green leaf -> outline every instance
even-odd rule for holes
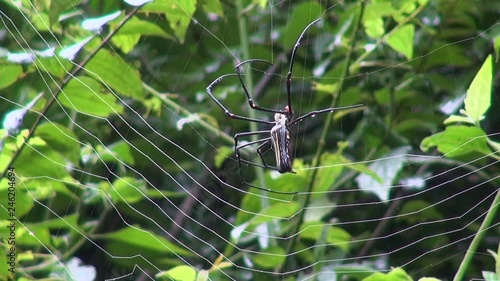
[[[363,281],[413,281],[413,279],[401,268],[393,268],[389,273],[385,274],[378,272],[373,274],[368,277],[363,279]]]
[[[116,163],[120,163],[120,161],[124,162],[125,164],[134,165],[135,161],[130,146],[127,142],[123,141],[118,141],[118,142],[111,144],[105,148],[101,146],[97,146],[96,150],[100,159],[103,161]]]
[[[404,146],[392,150],[387,154],[380,156],[379,160],[369,165],[370,170],[374,171],[379,177],[383,179],[383,182],[379,182],[372,177],[366,174],[361,174],[356,178],[359,188],[367,192],[375,194],[384,202],[388,200],[392,185],[403,165],[406,161],[406,156],[404,155],[410,151],[410,147]]]
[[[62,80],[67,73],[71,71],[72,65],[70,61],[64,58],[52,56],[53,57],[38,57],[35,61],[35,66],[39,69],[54,76],[54,77],[58,78]]]
[[[69,160],[74,164],[78,164],[80,159],[80,144],[77,136],[71,131],[67,128],[59,124],[55,123],[48,123],[42,123],[36,130],[35,134],[46,142],[50,147],[56,151],[60,152],[62,156],[67,158]]]
[[[255,264],[262,268],[270,269],[278,267],[282,265],[286,259],[286,252],[283,248],[279,247],[275,246],[277,247],[272,247],[262,250],[260,250],[258,254],[254,255],[252,259]]]
[[[112,183],[113,187],[105,194],[110,194],[112,201],[115,203],[124,201],[133,204],[145,198],[146,186],[144,181],[130,177],[125,177],[118,178]]]
[[[415,28],[413,24],[404,25],[393,33],[391,35],[387,40],[388,45],[392,47],[396,51],[402,54],[409,60],[413,58],[413,44],[414,38]]]
[[[421,142],[420,147],[424,152],[428,152],[431,148],[435,147],[447,157],[453,157],[462,156],[470,153],[477,152],[485,155],[491,153],[491,151],[487,144],[487,139],[485,133],[480,128],[465,126],[448,126],[444,131],[433,135],[426,138]]]
[[[327,228],[327,233],[325,241],[329,246],[334,246],[346,251],[349,249],[349,244],[351,239],[351,235],[348,232],[341,228],[332,226],[318,221],[314,222],[309,222],[302,225],[300,230],[299,235],[301,239],[310,239],[316,241],[321,237],[322,232],[323,228]]]
[[[156,0],[149,3],[142,7],[140,11],[149,12],[159,13],[165,15],[170,24],[170,26],[175,33],[180,42],[183,43],[188,26],[194,13],[196,9],[196,0],[178,0],[174,2],[167,0]]]
[[[33,138],[29,140],[31,145],[25,146],[16,162],[16,170],[20,176],[29,177],[45,177],[63,180],[67,177],[69,177],[69,171],[66,169],[67,161],[60,153],[60,152],[51,148],[43,141],[39,138]]]
[[[485,280],[486,281],[500,281],[500,276],[498,275],[494,272],[486,271],[482,271],[482,275]]]
[[[98,52],[89,62],[86,67],[87,73],[92,76],[101,81],[116,91],[125,96],[140,100],[144,99],[144,92],[142,86],[142,82],[138,71],[130,64],[125,63],[121,57],[108,51],[103,49]]]
[[[4,63],[0,63],[0,89],[6,88],[15,82],[16,82],[19,77],[23,74],[23,70],[21,65],[15,64]]]
[[[70,8],[74,8],[76,10],[75,6],[79,5],[84,0],[51,0],[50,3],[50,8],[49,12],[50,20],[50,25],[52,25],[57,22],[62,12],[66,11]]]
[[[301,207],[297,202],[280,202],[273,205],[263,210],[258,214],[254,216],[252,220],[249,222],[249,226],[256,226],[261,224],[267,222],[278,219],[287,219],[297,214]]]
[[[140,229],[136,227],[127,227],[117,231],[101,235],[95,236],[99,239],[103,239],[118,242],[123,246],[121,247],[133,246],[142,249],[145,251],[172,253],[184,256],[193,256],[194,254],[190,251],[182,247],[178,246],[166,239],[153,233],[152,231],[148,231]]]
[[[219,0],[201,0],[201,4],[202,2],[204,12],[208,14],[209,13],[213,13],[221,17],[224,17],[224,11],[221,4]]]
[[[440,281],[442,280],[432,277],[424,277],[422,278],[421,278],[417,281]]]
[[[118,35],[140,35],[149,37],[154,36],[160,37],[168,39],[173,39],[173,37],[160,27],[156,24],[149,21],[142,20],[137,17],[133,17],[123,25],[115,36]],[[118,23],[113,23],[111,26],[115,29],[118,25]]]
[[[313,192],[323,192],[329,190],[333,184],[338,178],[342,172],[345,166],[344,164],[351,162],[339,153],[332,154],[330,153],[323,153],[321,156],[321,163],[323,167],[317,172],[317,176],[314,185]],[[320,193],[317,193],[318,196],[324,196]]]
[[[294,6],[292,13],[285,28],[285,30],[281,37],[280,36],[279,41],[285,48],[285,50],[291,50],[306,26],[316,19],[320,17],[323,13],[323,7],[317,3],[312,1],[310,2],[305,2]],[[305,42],[309,36],[306,33],[302,40],[302,44],[305,44]],[[313,28],[310,28],[308,31],[309,34]]]
[[[58,97],[58,99],[62,105],[72,110],[75,110],[79,112],[95,116],[106,117],[112,114],[119,114],[123,113],[123,108],[117,101],[116,97],[110,93],[104,93],[100,83],[92,78],[84,76],[80,76],[71,80],[64,89],[62,93]]]
[[[34,204],[33,199],[25,188],[19,188],[23,185],[18,184],[20,180],[17,178],[14,185],[15,191],[15,197],[12,196],[13,194],[9,192],[8,188],[10,187],[6,177],[0,183],[0,207],[0,217],[3,220],[9,218],[14,218],[10,215],[10,211],[15,211],[13,213],[15,217],[19,218],[25,215],[30,211]],[[4,227],[0,227],[0,237],[7,237],[3,231],[9,230]],[[13,207],[15,210],[8,209]],[[15,201],[9,200],[11,199]]]
[[[447,125],[455,123],[464,123],[474,125],[475,123],[473,119],[469,117],[465,116],[457,115],[452,115],[443,121],[444,126],[445,125]]]
[[[114,35],[111,39],[111,42],[117,46],[119,48],[120,48],[123,53],[127,54],[131,51],[132,51],[139,41],[141,36],[138,34],[132,34],[124,35],[116,34],[118,35]]]
[[[460,112],[471,118],[478,124],[484,117],[485,112],[489,109],[491,101],[492,83],[492,77],[493,73],[492,68],[492,57],[493,56],[489,55],[476,75],[471,84],[467,92],[467,95],[464,102],[465,104],[465,110]]]
[[[178,281],[193,281],[196,279],[197,271],[193,267],[184,265],[180,265],[173,268],[167,271],[158,273],[155,277],[161,280],[173,280],[171,279]]]
[[[221,166],[228,157],[234,154],[234,148],[232,147],[227,146],[223,146],[218,148],[217,153],[214,158],[214,163],[216,168],[220,168]]]

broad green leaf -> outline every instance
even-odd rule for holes
[[[115,180],[112,185],[111,189],[105,193],[110,195],[113,202],[115,203],[124,201],[133,204],[145,198],[146,188],[145,182],[141,180],[130,177],[120,177]]]
[[[390,272],[386,274],[378,272],[373,274],[368,277],[363,279],[363,281],[413,281],[413,279],[401,268],[395,268],[390,271]]]
[[[489,55],[476,75],[471,84],[467,92],[467,95],[464,102],[465,104],[465,110],[460,112],[471,118],[478,124],[484,117],[485,112],[489,109],[491,101],[492,83],[492,77],[493,73],[492,68],[492,57],[493,56]]]
[[[342,172],[345,166],[344,164],[351,162],[339,153],[332,154],[330,153],[323,153],[321,157],[321,165],[323,166],[317,173],[316,179],[314,183],[314,192],[321,192],[316,195],[320,196],[324,196],[320,194],[330,189],[333,184],[338,178]]]
[[[47,220],[36,223],[32,223],[28,224],[28,228],[35,226],[51,229],[62,230],[70,230],[70,231],[75,229],[81,231],[81,229],[78,224],[78,216],[77,214],[73,214],[63,217],[56,217],[52,219]]]
[[[322,231],[326,226],[327,232],[325,243],[331,246],[338,247],[346,252],[349,248],[349,243],[351,239],[351,235],[343,229],[338,227],[334,227],[330,225],[317,221],[318,222],[309,222],[302,225],[300,230],[299,235],[301,239],[310,239],[316,241],[321,237]]]
[[[487,139],[485,133],[480,128],[465,126],[448,126],[444,131],[433,135],[426,138],[421,142],[420,147],[424,152],[428,152],[431,148],[435,147],[447,157],[455,157],[465,155],[471,153],[480,153],[485,155],[491,153],[491,151],[487,144]]]
[[[159,279],[160,280],[166,280],[187,281],[193,281],[196,279],[197,271],[193,267],[184,265],[180,265],[173,268],[167,271],[158,273],[155,277]]]
[[[361,190],[375,194],[384,202],[388,200],[390,192],[392,189],[393,183],[406,160],[407,160],[405,154],[410,151],[410,147],[404,146],[392,150],[388,153],[379,157],[379,160],[369,165],[370,170],[374,171],[379,177],[383,179],[383,182],[379,182],[372,177],[366,174],[361,174],[355,179],[358,185]]]
[[[262,250],[259,251],[259,253],[254,255],[252,259],[254,263],[258,266],[262,268],[270,269],[275,268],[281,266],[286,259],[286,251],[282,248],[275,246],[277,247],[272,247]]]
[[[293,7],[293,10],[284,31],[282,35],[279,39],[279,41],[285,48],[285,50],[291,50],[297,41],[300,35],[303,31],[305,27],[323,14],[323,7],[315,2],[304,2]],[[314,27],[311,27],[304,36],[304,38],[302,38],[301,45],[306,45],[307,40],[314,29]]]
[[[34,204],[33,199],[25,188],[21,188],[20,179],[16,178],[13,185],[9,185],[9,182],[4,178],[1,182],[0,191],[0,211],[0,217],[2,220],[6,219],[15,218],[11,214],[18,218],[23,216],[30,211]],[[0,231],[0,236],[6,237],[4,231],[9,230],[1,226]],[[13,196],[12,189],[9,191],[9,187],[15,187],[15,197]]]
[[[61,15],[61,13],[71,8],[76,11],[77,10],[76,6],[80,4],[84,0],[51,0],[50,3],[49,18],[50,16],[50,25],[52,25],[57,22],[59,18]]]
[[[413,200],[406,203],[400,208],[399,212],[400,216],[396,218],[396,220],[405,221],[409,224],[413,225],[419,223],[431,221],[436,221],[444,218],[444,216],[440,213],[438,209],[431,204],[425,201],[421,200]]]
[[[203,3],[203,9],[205,13],[213,13],[221,17],[224,17],[224,11],[220,2],[220,0],[201,0],[201,3]]]
[[[105,148],[101,146],[97,146],[96,150],[100,159],[107,162],[121,163],[120,161],[124,162],[125,164],[134,165],[135,161],[130,146],[127,142],[123,141],[119,141],[109,145]]]
[[[6,88],[15,82],[16,82],[23,72],[22,66],[18,64],[17,64],[0,63],[0,89]]]
[[[166,239],[160,236],[155,234],[151,231],[144,230],[134,227],[126,227],[117,231],[96,236],[96,238],[101,239],[109,240],[121,243],[123,247],[132,246],[140,248],[146,251],[174,253],[184,256],[193,256],[192,252],[182,247],[178,246]]]
[[[296,202],[281,202],[273,205],[263,210],[258,214],[254,216],[250,222],[249,226],[256,226],[263,223],[278,219],[287,219],[295,215],[300,209],[300,205]]]
[[[58,99],[62,105],[72,110],[76,110],[79,112],[95,116],[107,117],[112,114],[119,114],[123,113],[123,107],[117,101],[116,97],[103,89],[101,84],[92,78],[84,76],[80,76],[71,80],[64,89],[62,93],[58,97]],[[122,71],[116,71],[117,74]]]
[[[234,148],[232,147],[227,146],[223,146],[218,148],[217,153],[214,158],[214,163],[216,168],[220,168],[221,166],[228,157],[234,154]]]
[[[67,160],[62,156],[60,152],[49,147],[44,141],[37,137],[30,139],[30,145],[26,146],[22,151],[16,162],[16,170],[20,176],[27,177],[48,177],[63,180],[67,177],[69,177],[69,172],[66,168]]]
[[[124,35],[116,34],[118,35],[114,35],[111,39],[111,42],[114,44],[119,48],[120,48],[123,53],[127,54],[134,49],[134,48],[140,40],[140,34],[130,34]]]
[[[77,136],[71,131],[67,128],[59,124],[55,123],[42,123],[36,130],[35,134],[42,139],[52,148],[56,151],[60,152],[63,157],[65,157],[73,163],[78,164],[80,157],[80,144]]]
[[[475,123],[473,119],[467,116],[455,115],[451,115],[445,120],[443,122],[444,125],[449,125],[455,123],[464,123],[474,125]]]
[[[417,281],[441,281],[441,279],[439,279],[432,277],[424,277],[422,278],[421,278]]]
[[[68,60],[64,58],[53,56],[49,57],[38,57],[35,61],[35,65],[38,69],[48,73],[61,80],[63,79],[66,74],[72,70],[73,64]]]
[[[132,64],[128,64],[119,56],[103,49],[98,52],[89,62],[86,67],[87,73],[92,76],[101,81],[122,95],[128,97],[140,100],[144,99],[144,93],[139,73]]]
[[[496,272],[486,271],[482,271],[482,275],[485,280],[486,281],[500,281],[500,276],[495,273]]]
[[[396,51],[402,54],[409,60],[413,58],[413,44],[414,38],[415,28],[413,24],[406,24],[397,30],[393,33],[391,35],[387,40],[388,45],[392,47]]]
[[[165,15],[170,24],[170,26],[181,43],[183,43],[188,26],[194,13],[196,9],[196,0],[178,0],[174,2],[167,0],[156,0],[149,3],[142,7],[140,11],[149,12],[159,13]]]
[[[155,36],[170,39],[174,38],[164,30],[161,27],[154,23],[149,21],[139,19],[138,17],[133,17],[123,25],[115,36],[120,35],[139,35],[148,37]],[[118,23],[113,23],[110,25],[114,28],[117,28]]]

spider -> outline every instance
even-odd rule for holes
[[[320,18],[308,24],[300,35],[293,48],[291,53],[289,70],[286,77],[287,105],[282,109],[272,109],[259,106],[254,102],[243,81],[241,68],[244,64],[258,62],[272,65],[272,63],[261,59],[250,59],[239,63],[235,66],[236,74],[225,74],[214,80],[206,89],[209,96],[224,112],[229,118],[268,125],[272,129],[258,131],[238,133],[234,135],[234,145],[235,155],[238,160],[239,169],[241,175],[241,164],[244,163],[275,170],[281,173],[297,173],[293,170],[290,152],[290,128],[307,118],[337,110],[352,108],[362,106],[356,105],[334,108],[327,108],[310,112],[298,117],[294,116],[291,99],[291,87],[292,73],[295,56],[301,40],[309,28],[322,19]],[[237,76],[247,99],[249,105],[252,109],[265,112],[274,113],[274,121],[270,121],[247,117],[234,114],[215,97],[212,92],[212,87],[223,79],[230,76]],[[256,151],[262,161],[262,165],[241,158],[240,151],[243,147],[259,144]],[[270,149],[274,151],[276,166],[269,166],[262,155]],[[257,140],[238,145],[238,140],[242,137],[252,136],[253,135],[267,135],[267,137]],[[262,188],[246,183],[254,187],[263,190],[283,194],[295,194],[298,192],[280,192]]]

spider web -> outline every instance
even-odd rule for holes
[[[445,130],[442,121],[462,108],[466,90],[491,49],[476,55],[479,60],[465,65],[475,70],[466,74],[457,48],[486,46],[498,31],[500,9],[492,9],[488,25],[479,32],[448,36],[445,44],[422,44],[411,58],[387,46],[371,60],[369,55],[386,45],[387,39],[368,39],[364,33],[390,27],[373,23],[373,29],[360,30],[351,38],[360,8],[352,1],[301,1],[269,1],[261,8],[257,2],[241,7],[226,2],[219,14],[216,6],[197,4],[195,13],[185,1],[166,2],[180,14],[176,29],[168,25],[177,16],[169,9],[165,18],[125,4],[103,9],[108,17],[94,18],[86,9],[60,9],[80,12],[78,19],[51,26],[48,5],[43,2],[0,2],[3,27],[2,90],[1,100],[4,125],[0,167],[15,167],[17,277],[40,278],[54,277],[64,280],[150,280],[265,280],[269,279],[332,280],[346,276],[357,281],[375,272],[388,275],[395,266],[415,277],[453,278],[474,237],[483,236],[466,273],[469,279],[487,279],[482,271],[494,271],[495,262],[487,250],[498,251],[498,218],[489,206],[498,206],[499,156],[485,141],[498,139],[498,127],[491,126],[482,136],[473,126],[458,127],[468,138],[456,133],[456,141],[437,139],[425,153],[420,148],[423,138]],[[254,63],[244,69],[246,85],[258,104],[270,108],[281,108],[286,104],[285,85],[289,53],[306,24],[321,17],[322,21],[310,28],[302,40],[294,66],[292,96],[296,116],[325,107],[364,104],[364,108],[336,112],[333,117],[319,116],[303,121],[292,131],[295,174],[282,174],[245,164],[240,172],[233,150],[234,133],[266,129],[226,117],[204,92],[207,85],[222,74],[234,73],[234,65],[247,57],[272,61],[273,67]],[[213,94],[236,114],[272,121],[272,114],[250,111],[236,76],[217,83]],[[404,15],[435,30],[445,29],[446,18],[432,17],[434,4]],[[6,228],[9,209],[7,189],[1,189],[2,234],[4,250],[9,251]],[[445,76],[455,92],[439,100],[442,84]],[[396,73],[428,64],[427,71],[437,75]],[[254,145],[243,151],[243,158],[259,164]],[[341,75],[349,49],[358,55],[351,56],[349,74]],[[240,32],[248,32],[248,55],[239,36]],[[186,36],[180,32],[184,16],[190,23]],[[238,30],[237,14],[248,23],[244,30]],[[242,184],[243,179],[271,192],[265,192]],[[480,7],[496,7],[492,1],[482,1]],[[444,56],[450,63],[428,63]],[[487,124],[495,124],[495,114],[487,115]],[[484,229],[479,226],[493,212],[490,222]],[[8,273],[7,260],[1,260],[3,274]],[[497,97],[491,97],[492,108],[500,105]],[[384,127],[399,122],[398,130]],[[264,156],[272,164],[272,150]],[[8,177],[2,178],[2,188],[7,185]],[[429,99],[417,98],[428,91]],[[410,109],[418,113],[407,119]],[[439,147],[447,141],[450,148]]]

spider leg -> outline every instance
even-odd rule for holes
[[[237,115],[229,111],[229,109],[222,104],[212,93],[212,89],[214,85],[221,81],[223,79],[230,76],[240,76],[237,74],[227,74],[221,76],[213,81],[206,89],[207,92],[210,97],[224,112],[229,118],[234,119],[241,120],[258,123],[271,125],[275,123],[272,121],[268,121]],[[241,82],[241,77],[240,80]]]
[[[292,53],[290,59],[290,65],[286,81],[286,85],[288,100],[288,109],[291,114],[293,114],[291,99],[291,81],[294,62],[297,50],[300,45],[300,42],[309,28],[317,22],[321,20],[321,18],[318,18],[306,26],[302,33],[300,35],[293,48]]]
[[[253,101],[252,97],[246,87],[243,81],[242,76],[241,66],[248,63],[259,62],[265,63],[270,65],[274,65],[272,63],[265,60],[259,59],[250,59],[242,62],[241,62],[235,66],[236,72],[239,79],[240,83],[247,98],[249,106],[253,109],[265,112],[278,113],[285,114],[288,112],[285,110],[280,110],[265,108],[258,105]]]
[[[239,133],[234,136],[235,142],[235,148],[236,158],[238,159],[239,171],[241,180],[242,179],[243,183],[251,187],[264,191],[279,194],[290,195],[294,195],[299,193],[297,192],[282,192],[264,188],[254,185],[246,181],[242,173],[241,164],[242,163],[248,164],[264,168],[268,168],[270,169],[277,170],[277,167],[268,166],[263,157],[263,153],[267,152],[271,148],[270,143],[271,145],[271,137],[249,142],[241,145],[237,145],[237,142],[240,137],[267,133],[265,134],[269,134],[270,132],[269,130],[263,131],[249,132]],[[243,148],[258,143],[262,143],[257,147],[257,152],[263,161],[264,165],[260,165],[256,163],[243,159],[241,157],[239,150]],[[265,150],[262,149],[266,146]]]
[[[337,110],[342,110],[346,109],[359,107],[364,106],[361,104],[355,104],[357,105],[352,105],[348,106],[333,108],[329,108],[318,110],[312,111],[299,117],[298,117],[290,122],[289,125],[289,126],[297,123],[309,117],[313,117],[313,116],[326,113],[330,113]]]

